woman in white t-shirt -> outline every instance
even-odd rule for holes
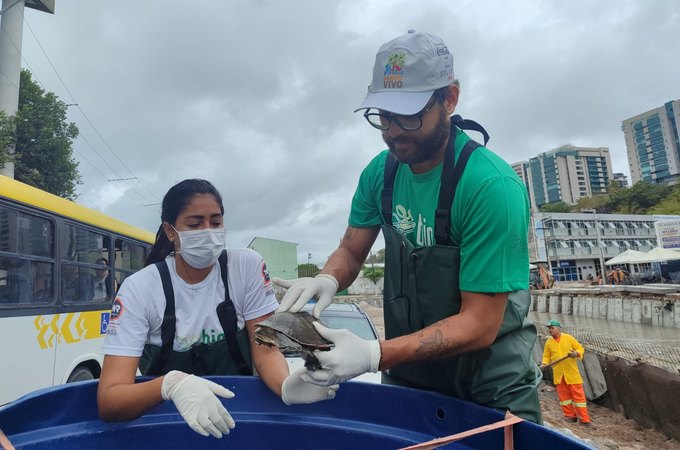
[[[289,375],[286,361],[277,349],[255,344],[252,335],[257,323],[273,314],[278,306],[265,265],[260,255],[249,249],[225,251],[224,209],[221,196],[212,184],[205,180],[192,179],[182,181],[169,190],[162,202],[161,224],[144,268],[124,281],[114,301],[104,346],[105,357],[97,393],[99,416],[106,421],[132,420],[164,400],[172,400],[189,426],[200,434],[220,437],[234,427],[234,421],[217,396],[230,399],[234,394],[222,386],[199,377],[205,375],[252,375],[254,368],[265,384],[287,404],[308,403],[334,398],[338,386],[322,387],[304,382],[300,376],[304,368]],[[137,368],[145,375],[158,376],[150,381],[135,383]]]

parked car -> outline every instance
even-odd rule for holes
[[[354,304],[332,303],[321,314],[320,321],[329,328],[338,329],[346,329],[360,337],[367,340],[379,339],[378,333],[370,318],[359,306]],[[304,366],[304,360],[296,353],[287,353],[285,355],[291,373],[296,370]],[[379,371],[378,373],[366,373],[355,378],[352,380],[373,383],[381,383],[381,375]],[[302,309],[311,314],[315,303],[309,303]]]

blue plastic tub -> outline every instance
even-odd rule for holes
[[[156,448],[169,449],[317,449],[395,449],[468,430],[502,420],[504,416],[500,412],[474,404],[428,392],[391,386],[353,382],[343,384],[334,400],[308,405],[286,406],[255,377],[209,377],[236,393],[236,398],[224,402],[236,422],[236,429],[221,439],[200,436],[187,426],[171,402],[165,402],[135,421],[119,423],[105,423],[98,418],[96,406],[96,381],[68,384],[34,392],[0,409],[0,427],[17,449],[107,449],[131,450]],[[514,426],[515,449],[548,449],[552,450],[590,448],[584,444],[546,428],[526,422]],[[499,429],[474,436],[442,448],[465,448],[488,449],[503,448],[503,430]]]

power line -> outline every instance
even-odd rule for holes
[[[17,51],[21,58],[34,76],[36,80],[43,90],[45,89],[43,84],[40,81],[30,65],[23,55],[22,51],[21,51],[5,28],[4,27],[0,27],[14,47]],[[19,89],[19,87],[16,88]]]
[[[101,170],[86,157],[84,153],[80,151],[74,146],[74,150],[89,164],[106,180],[107,178]],[[122,190],[117,186],[113,183],[109,183],[124,196],[126,196],[126,192]],[[129,196],[127,197],[134,202],[139,205],[143,205],[135,199]]]
[[[36,42],[68,94],[72,101],[77,104],[77,103],[73,95],[60,75],[37,37],[33,31],[25,16],[23,16],[25,22]],[[81,107],[78,104],[77,108],[105,145],[127,171],[134,176],[132,171],[118,155],[95,126]],[[137,180],[156,200],[160,200],[158,196],[150,190],[142,180],[135,176]],[[113,169],[99,153],[95,150],[96,153],[119,178],[123,178]],[[132,188],[135,192],[143,198],[145,197],[133,187]],[[94,146],[87,141],[91,147],[94,151]]]

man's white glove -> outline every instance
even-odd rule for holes
[[[315,296],[317,301],[313,311],[314,317],[318,318],[323,310],[331,303],[339,285],[337,280],[332,275],[326,274],[320,274],[313,278],[306,277],[290,280],[285,280],[278,278],[273,278],[272,282],[277,285],[287,289],[279,307],[276,312],[290,311],[295,312],[300,311],[304,306],[308,302]]]
[[[302,374],[307,372],[305,368],[301,368],[289,375],[284,381],[282,385],[282,394],[281,398],[286,405],[301,404],[307,404],[325,400],[329,400],[334,398],[339,387],[337,384],[330,386],[321,386],[305,382],[301,377]]]
[[[196,376],[173,370],[166,374],[162,384],[161,392],[163,400],[172,400],[188,425],[195,431],[204,436],[212,435],[217,438],[221,438],[223,434],[228,434],[234,428],[235,423],[231,416],[215,395],[225,398],[233,398],[234,394],[227,389],[215,383]]]
[[[381,348],[378,340],[365,340],[345,329],[330,329],[315,321],[313,325],[322,336],[336,345],[331,351],[314,351],[315,355],[323,368],[313,371],[307,371],[301,376],[304,381],[324,386],[336,385],[367,372],[378,372],[381,355]]]

